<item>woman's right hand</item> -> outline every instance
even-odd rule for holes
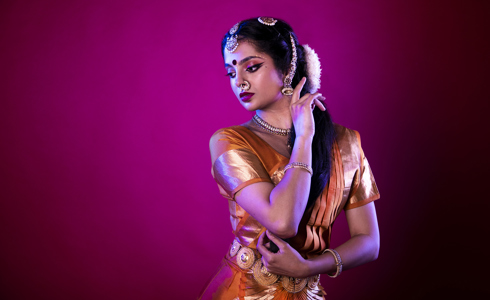
[[[298,252],[287,243],[272,233],[268,229],[265,232],[261,234],[257,243],[257,249],[262,256],[262,262],[269,272],[279,275],[292,277],[305,278],[312,275],[308,273],[307,262]],[[273,242],[279,249],[276,253],[270,252],[270,242]],[[267,237],[270,241],[266,243],[264,238]]]
[[[320,110],[325,111],[326,109],[321,101],[326,99],[319,93],[312,94],[308,93],[303,96],[304,97],[299,97],[302,89],[306,81],[306,77],[303,77],[294,90],[293,93],[290,105],[290,109],[293,125],[294,123],[295,132],[297,137],[303,137],[312,139],[315,133],[315,127],[313,115],[313,111],[316,105]]]

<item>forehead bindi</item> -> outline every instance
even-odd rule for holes
[[[260,59],[258,60],[264,61],[266,60],[265,57],[254,55],[250,56],[246,56],[248,57],[243,58],[238,61],[235,59],[232,60],[231,63],[225,63],[225,67],[240,66],[247,63],[248,62],[250,62],[255,59]]]

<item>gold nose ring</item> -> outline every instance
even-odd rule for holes
[[[245,80],[241,85],[240,83],[240,87],[243,91],[247,91],[249,90],[251,86],[249,82]]]

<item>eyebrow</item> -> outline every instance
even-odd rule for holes
[[[243,59],[238,62],[238,65],[241,65],[250,60],[254,58],[256,58],[265,59],[259,56],[249,56]],[[233,66],[227,63],[225,63],[225,67],[233,67]]]

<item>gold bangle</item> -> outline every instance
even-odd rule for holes
[[[298,168],[306,170],[312,177],[313,173],[313,169],[307,164],[299,162],[294,162],[287,164],[284,169],[284,172],[292,168]]]
[[[337,270],[335,274],[331,275],[327,273],[328,276],[332,278],[335,278],[339,276],[342,271],[342,263],[341,258],[339,254],[336,250],[332,249],[325,249],[322,254],[329,252],[333,255],[336,263]]]

